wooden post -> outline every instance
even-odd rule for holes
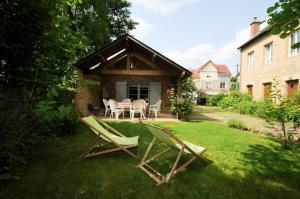
[[[180,75],[177,80],[177,99],[181,97],[182,91],[182,79]],[[177,111],[176,116],[176,118],[179,119],[179,115]]]
[[[131,53],[127,53],[127,65],[126,69],[129,70],[130,70],[131,64]]]

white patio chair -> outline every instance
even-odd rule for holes
[[[129,99],[123,99],[122,102],[129,103],[131,103],[131,100]]]
[[[105,107],[105,112],[104,116],[106,117],[106,115],[110,112],[110,108],[108,102],[104,97],[103,100],[102,100]]]
[[[118,109],[117,106],[117,101],[116,101],[112,99],[111,98],[108,102],[108,104],[110,108],[110,118],[114,117],[114,115],[117,120],[119,116],[121,113],[123,113],[123,119],[124,117],[124,110],[122,109]]]
[[[150,105],[148,115],[148,119],[150,116],[151,112],[153,112],[155,116],[156,120],[159,113],[160,113],[162,100],[160,100],[158,101],[153,105]]]
[[[143,119],[143,118],[145,119],[146,118],[144,114],[144,112],[145,100],[134,100],[132,103],[130,111],[130,117],[133,121],[134,117],[134,116],[137,112],[138,113],[140,114],[140,118]]]

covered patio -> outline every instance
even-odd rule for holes
[[[85,115],[89,114],[87,108],[88,104],[98,107],[103,111],[103,107],[102,99],[113,99],[120,103],[124,99],[129,99],[132,101],[141,99],[145,99],[149,105],[154,105],[157,101],[162,100],[160,117],[164,117],[173,118],[170,111],[171,105],[168,92],[172,89],[176,92],[179,97],[182,91],[182,81],[191,75],[191,72],[153,49],[145,44],[129,35],[124,35],[106,46],[81,60],[74,65],[78,68],[78,77],[80,82],[83,82],[77,91],[76,102],[78,109]],[[85,81],[90,81],[99,82],[100,85],[92,87],[83,86]]]

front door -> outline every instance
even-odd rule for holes
[[[289,80],[291,81],[287,81],[287,93],[288,97],[290,97],[294,95],[298,90],[299,84],[299,80]]]
[[[271,97],[271,83],[265,83],[263,84],[264,88],[264,99],[267,99]]]

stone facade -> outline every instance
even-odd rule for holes
[[[296,81],[300,79],[300,54],[291,56],[289,48],[289,42],[290,38],[282,39],[276,35],[272,35],[268,33],[261,36],[254,41],[241,48],[241,62],[240,85],[240,90],[245,93],[249,91],[248,87],[252,87],[252,94],[255,100],[261,100],[265,98],[264,84],[272,82],[275,77],[280,82],[281,90],[287,95],[288,91],[287,86],[288,88],[287,82],[291,80],[296,80]],[[265,45],[272,44],[272,63],[266,63],[265,59],[266,54]],[[253,67],[248,67],[248,55],[250,52],[254,52],[254,62]]]

